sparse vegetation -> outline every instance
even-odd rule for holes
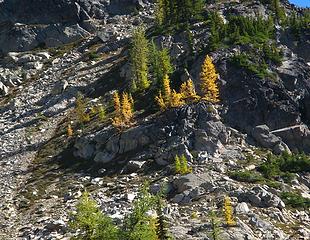
[[[82,125],[90,121],[90,117],[88,113],[86,113],[87,104],[84,97],[81,93],[78,93],[75,104],[76,104],[75,108],[75,112],[78,120],[78,123]]]
[[[244,182],[255,183],[263,182],[264,181],[264,177],[260,174],[254,171],[250,171],[246,170],[244,171],[236,171],[229,173],[230,177],[238,181]]]

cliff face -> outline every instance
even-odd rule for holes
[[[85,0],[80,0],[76,1],[70,0],[60,0],[36,1],[28,0],[26,1],[18,0],[12,1],[4,1],[0,3],[0,24],[1,28],[0,37],[0,53],[7,53],[11,51],[28,51],[40,47],[54,47],[69,43],[90,35],[96,29],[96,25],[101,24],[100,22],[108,19],[110,15],[117,15],[130,14],[134,9],[145,4],[141,1],[124,0],[118,1],[113,1],[99,0],[95,1]]]
[[[154,1],[126,0],[0,0],[0,199],[0,239],[65,239],[74,236],[68,225],[70,212],[75,210],[76,203],[84,190],[90,191],[104,213],[113,218],[114,222],[121,224],[125,215],[130,212],[140,184],[145,180],[151,181],[151,193],[157,193],[165,183],[167,187],[165,215],[170,232],[178,239],[208,239],[212,232],[210,211],[218,212],[221,239],[310,239],[309,191],[310,187],[309,156],[295,154],[299,152],[310,153],[310,131],[308,127],[310,120],[310,33],[309,22],[301,26],[291,21],[284,24],[268,17],[276,15],[268,0],[254,1],[208,1],[200,18],[174,28],[168,26],[159,30],[154,27]],[[211,56],[219,77],[220,102],[216,104],[204,101],[188,104],[160,112],[153,99],[157,92],[155,84],[148,90],[133,94],[135,109],[134,117],[129,126],[122,128],[113,127],[111,119],[115,116],[111,102],[115,91],[130,91],[132,73],[129,52],[132,30],[139,25],[146,26],[148,36],[156,45],[167,49],[172,63],[171,86],[177,90],[183,82],[191,78],[199,95],[201,66],[206,55]],[[237,226],[227,228],[222,212],[224,196],[230,196]],[[175,155],[185,155],[192,172],[186,175],[175,174]],[[91,119],[81,124],[76,107],[78,91],[84,95],[84,111]],[[280,5],[288,18],[306,12],[282,0]],[[217,13],[220,19],[214,29],[211,11]],[[106,116],[99,117],[99,106],[104,106]],[[258,17],[266,23],[263,28],[254,19]],[[257,25],[252,29],[246,29],[250,22]],[[73,133],[68,136],[68,126],[72,127]],[[155,78],[150,70],[149,79]],[[216,37],[216,29],[220,29],[220,34]],[[265,29],[270,28],[271,36]]]

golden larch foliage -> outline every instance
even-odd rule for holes
[[[158,96],[155,97],[155,100],[159,106],[161,110],[165,110],[167,107],[164,99],[162,95],[161,91],[160,91]]]
[[[166,74],[163,79],[163,97],[166,102],[168,102],[170,98],[171,94],[170,80],[168,75]]]
[[[233,211],[234,211],[232,206],[230,198],[227,195],[224,199],[224,209],[223,209],[224,211],[225,219],[227,226],[235,226],[236,224],[236,223],[233,216]]]
[[[201,80],[201,88],[203,95],[203,99],[204,99],[213,103],[215,103],[219,102],[219,89],[217,85],[218,74],[217,73],[214,65],[211,58],[207,55],[201,68],[200,78]]]
[[[170,106],[173,107],[179,107],[183,105],[184,103],[183,99],[182,101],[182,96],[179,92],[178,94],[174,89],[171,94],[170,101]]]
[[[67,135],[68,137],[72,137],[73,135],[73,130],[71,124],[68,124],[67,129]]]
[[[132,104],[130,102],[129,97],[127,93],[123,93],[122,96],[121,112],[123,119],[125,123],[125,124],[129,122],[133,115],[132,110]]]
[[[124,92],[122,95],[121,101],[117,92],[113,94],[113,99],[115,111],[115,115],[112,121],[112,124],[117,127],[125,127],[129,125],[133,116],[133,104],[134,100],[133,100],[132,96],[127,93]]]
[[[180,94],[182,95],[182,99],[186,101],[187,102],[194,102],[198,100],[199,100],[199,96],[196,93],[195,87],[193,82],[190,78],[189,80],[183,83],[182,84],[180,88]]]

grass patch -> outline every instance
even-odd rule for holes
[[[229,176],[234,179],[238,181],[252,183],[259,183],[264,181],[265,179],[262,175],[256,172],[246,170],[244,171],[234,171],[229,173]]]

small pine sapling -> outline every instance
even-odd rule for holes
[[[98,107],[98,116],[100,121],[104,121],[106,117],[106,115],[105,108],[101,105],[99,106]]]
[[[180,159],[178,155],[176,155],[175,158],[175,173],[181,173],[181,164]]]
[[[219,240],[220,228],[219,223],[219,219],[218,221],[217,216],[214,210],[213,209],[210,213],[211,223],[211,232],[210,236],[212,240]]]
[[[182,154],[180,158],[180,161],[181,169],[180,173],[184,175],[185,174],[191,173],[192,172],[192,168],[188,166],[188,161],[184,154]]]

